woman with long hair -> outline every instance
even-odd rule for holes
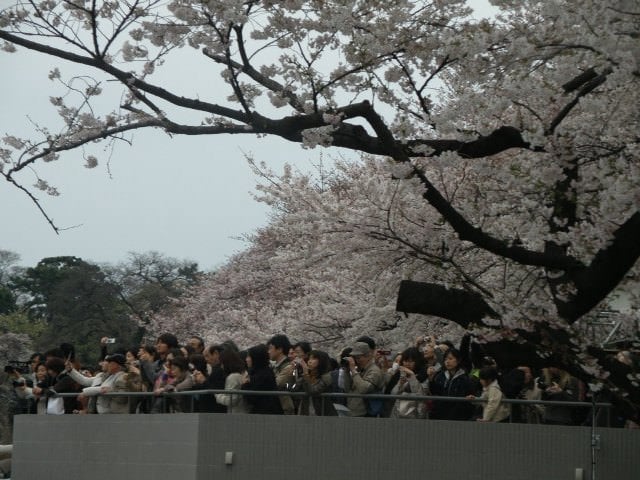
[[[246,366],[238,353],[231,349],[226,348],[220,354],[220,362],[226,376],[225,381],[225,391],[233,392],[234,391],[240,391],[245,380]],[[233,414],[250,413],[250,407],[245,399],[243,394],[225,393],[215,394],[216,402],[227,407],[227,412]]]
[[[302,376],[298,384],[300,389],[306,392],[309,396],[303,398],[298,408],[298,415],[325,416],[337,416],[332,400],[320,398],[320,394],[331,392],[333,384],[331,374],[331,364],[329,355],[326,352],[318,350],[311,350],[308,355],[308,362],[300,358],[300,362],[302,369]]]
[[[415,347],[410,347],[402,352],[399,365],[395,372],[391,377],[384,392],[393,395],[414,396],[426,395],[428,391],[428,378],[425,359],[423,354]],[[426,413],[426,405],[424,400],[409,400],[399,399],[394,401],[390,416],[396,418],[424,418]]]
[[[248,349],[246,356],[246,361],[248,368],[248,374],[245,378],[242,388],[243,390],[258,391],[276,391],[278,390],[273,370],[269,367],[269,359],[267,345],[261,344]],[[255,395],[246,395],[246,401],[251,407],[251,414],[283,414],[283,412],[279,398],[277,396]]]

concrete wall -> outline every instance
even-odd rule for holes
[[[347,480],[398,479],[435,476],[439,480],[576,479],[576,468],[583,468],[585,480],[591,480],[591,429],[583,427],[557,427],[553,426],[412,420],[208,414],[168,414],[164,415],[81,415],[49,416],[25,415],[15,418],[13,464],[13,480],[126,479],[145,480],[159,478],[184,480],[235,479],[281,480],[306,473],[306,479]],[[640,431],[609,429],[598,429],[600,448],[597,453],[596,479],[635,480],[640,478]],[[225,452],[233,452],[233,465],[225,465]]]

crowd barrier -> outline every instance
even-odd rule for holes
[[[114,392],[102,393],[97,396],[140,398],[160,398],[165,399],[185,396],[190,397],[190,412],[182,413],[194,413],[194,398],[199,395],[213,395],[217,394],[263,396],[286,396],[296,398],[311,397],[320,397],[323,404],[328,401],[333,403],[337,400],[348,398],[355,398],[393,400],[427,401],[460,402],[479,404],[487,401],[477,398],[471,400],[463,397],[455,397],[424,395],[395,395],[379,393],[366,394],[337,392],[333,393],[324,393],[313,396],[305,392],[295,391],[265,391],[209,389],[201,390],[188,390],[177,392],[165,392],[158,394],[151,392]],[[561,406],[589,410],[591,414],[592,424],[596,425],[596,417],[598,426],[610,427],[612,403],[595,401],[591,402],[512,399],[504,397],[501,402],[510,405],[522,405]],[[79,393],[58,393],[53,396],[66,397],[76,397]],[[232,413],[232,405],[227,410]],[[513,421],[510,415],[509,422]]]

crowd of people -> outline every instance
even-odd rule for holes
[[[578,425],[590,422],[590,411],[582,406],[534,403],[538,401],[574,402],[585,401],[585,386],[581,381],[553,364],[538,371],[524,365],[505,371],[489,356],[471,359],[468,336],[457,348],[450,342],[423,335],[394,356],[390,351],[378,348],[371,337],[362,336],[335,358],[303,341],[294,344],[283,334],[275,335],[265,343],[241,351],[232,341],[206,346],[202,338],[193,335],[182,346],[175,335],[164,332],[155,342],[126,350],[109,351],[110,339],[101,338],[99,368],[94,370],[78,364],[72,345],[66,344],[43,353],[35,353],[30,357],[28,373],[15,369],[10,372],[21,413],[63,414],[211,412],[215,413],[379,417],[497,422],[542,423],[560,425]],[[632,353],[623,350],[616,357],[619,362],[638,362]],[[632,418],[612,418],[613,426],[636,426]],[[510,402],[506,399],[530,400],[535,402]]]

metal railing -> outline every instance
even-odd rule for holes
[[[477,398],[469,399],[462,397],[452,397],[428,395],[395,395],[380,393],[367,394],[334,392],[314,395],[299,391],[264,391],[242,390],[205,389],[203,390],[189,390],[158,393],[152,392],[113,392],[101,393],[95,396],[115,397],[144,398],[162,398],[162,411],[165,411],[167,399],[185,397],[190,397],[190,403],[189,411],[184,413],[194,413],[195,402],[197,396],[218,394],[250,396],[283,396],[295,398],[321,398],[323,412],[324,410],[324,403],[333,399],[360,398],[368,400],[374,399],[414,401],[460,402],[476,404],[487,403],[486,399]],[[611,403],[605,402],[552,401],[548,400],[530,400],[503,398],[500,402],[508,405],[541,406],[559,406],[591,410],[592,423],[601,410],[605,412],[605,426],[611,426]],[[53,397],[77,397],[81,391],[71,393],[55,393]],[[233,412],[233,406],[227,406],[227,413]],[[514,421],[510,412],[509,422]]]

